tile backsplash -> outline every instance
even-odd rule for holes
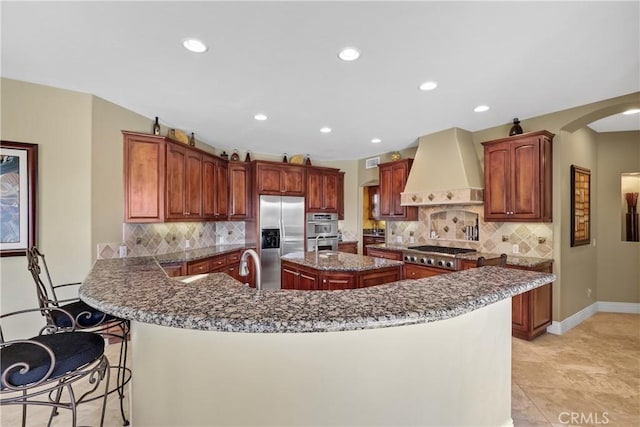
[[[435,244],[439,245],[472,248],[481,252],[496,253],[505,253],[509,255],[516,255],[513,251],[513,246],[517,244],[518,250],[517,255],[549,259],[553,259],[553,232],[552,223],[516,223],[484,222],[484,210],[482,205],[453,206],[447,209],[440,207],[420,207],[419,214],[419,221],[387,221],[387,231],[386,235],[387,243],[410,245],[422,245]],[[477,216],[479,220],[479,241],[466,240],[460,232],[460,224]],[[430,238],[432,229],[437,231],[439,238],[435,239]],[[445,226],[448,231],[444,232]]]
[[[98,244],[97,253],[97,259],[119,257],[119,248],[124,244],[127,248],[127,256],[146,256],[169,253],[212,246],[217,244],[236,243],[245,243],[245,222],[185,222],[183,223],[123,224],[123,241],[119,242]]]

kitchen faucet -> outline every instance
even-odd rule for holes
[[[327,233],[319,233],[315,238],[315,247],[316,259],[318,255],[318,242],[319,238],[323,238],[326,239],[327,237],[331,237],[331,234]]]
[[[256,274],[255,278],[256,282],[256,289],[261,291],[261,265],[259,257],[256,251],[252,249],[248,249],[243,252],[240,260],[239,275],[247,277],[249,274],[248,264],[247,259],[249,255],[253,259],[256,270]]]

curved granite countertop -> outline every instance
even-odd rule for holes
[[[455,317],[554,281],[556,275],[495,267],[483,267],[417,280],[406,280],[362,289],[327,291],[270,290],[257,290],[244,285],[223,273],[208,274],[197,280],[186,283],[168,277],[154,257],[129,258],[97,260],[79,290],[80,297],[88,304],[107,313],[130,320],[171,327],[203,330],[256,333],[290,333],[340,331],[380,328],[431,322]]]
[[[402,266],[404,262],[398,261],[371,257],[343,252],[327,251],[319,251],[317,258],[315,252],[297,252],[288,254],[281,257],[282,260],[291,262],[318,270],[329,271],[362,271]]]
[[[228,244],[188,250],[172,253],[156,255],[155,258],[160,264],[171,264],[194,261],[245,249],[256,248],[256,244],[246,243],[240,244]]]
[[[508,253],[507,261],[507,265],[517,266],[531,268],[536,268],[553,261],[553,259],[521,256],[515,256]],[[476,261],[480,256],[484,256],[486,258],[499,258],[500,253],[472,252],[468,253],[458,254],[455,257],[459,259]],[[374,244],[366,246],[369,247],[385,250],[394,251],[402,251],[407,249],[407,246],[403,245],[387,244]]]

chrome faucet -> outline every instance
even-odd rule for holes
[[[261,265],[259,257],[256,251],[252,249],[248,249],[243,252],[240,260],[239,275],[245,277],[249,275],[249,271],[247,259],[249,255],[253,259],[256,271],[256,277],[255,275],[256,285],[256,289],[261,291]]]
[[[326,238],[331,236],[331,234],[327,233],[319,233],[315,238],[315,249],[316,259],[318,255],[318,242],[319,238],[323,238],[326,239]]]

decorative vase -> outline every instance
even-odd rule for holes
[[[511,136],[518,135],[523,133],[523,130],[521,126],[520,127],[520,122],[518,118],[517,117],[513,119],[513,125],[510,130],[509,132],[509,136]]]
[[[640,232],[638,228],[639,222],[640,224],[639,217],[637,211],[637,201],[639,193],[635,192],[636,193],[625,193],[625,197],[628,207],[628,212],[626,215],[626,241],[640,241]]]

